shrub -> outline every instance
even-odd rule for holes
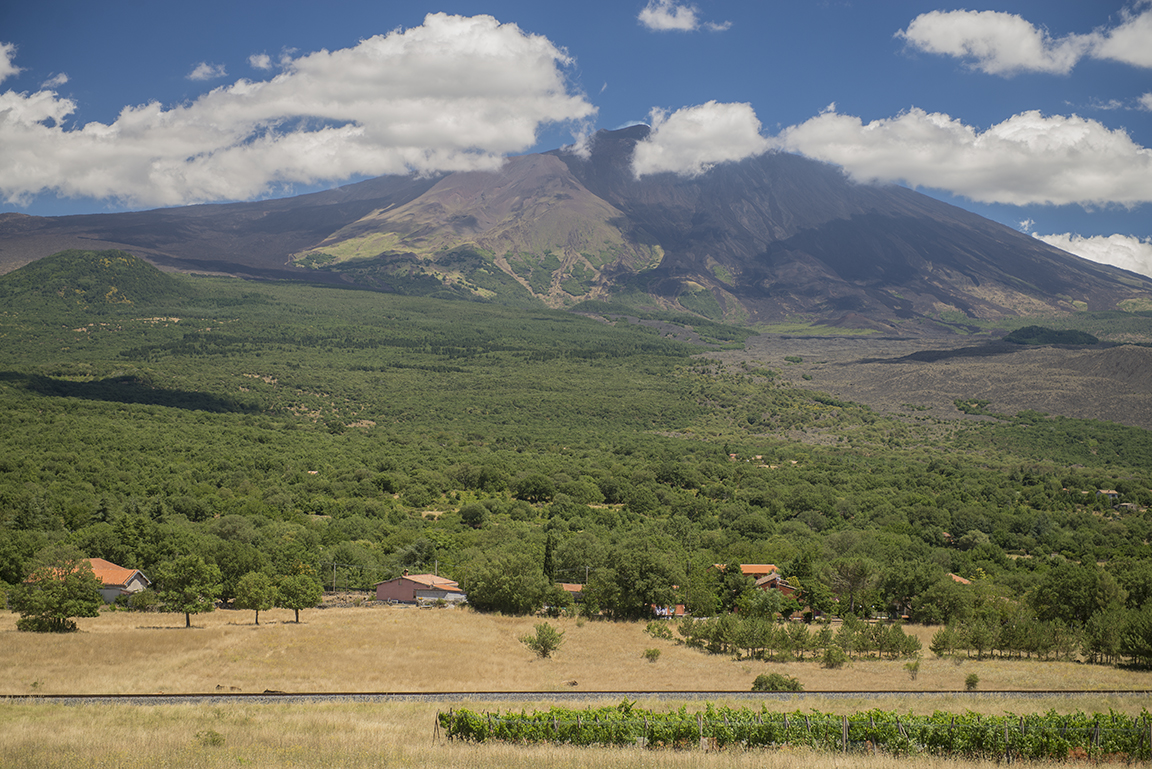
[[[669,640],[673,639],[672,631],[667,622],[657,620],[653,620],[648,623],[646,627],[645,632],[654,638]]]
[[[654,663],[658,660],[661,655],[661,650],[657,648],[650,648],[645,650],[644,656],[650,663]]]
[[[904,668],[909,674],[911,681],[916,681],[920,668],[920,659],[916,657],[916,659],[905,664]]]
[[[550,623],[545,622],[535,625],[535,635],[529,634],[521,637],[520,641],[530,648],[541,658],[549,658],[551,654],[559,649],[563,640],[564,632],[556,630]]]
[[[798,692],[803,691],[803,686],[796,678],[787,676],[777,673],[761,674],[755,680],[752,687],[752,691],[757,692],[782,691],[787,691]]]
[[[979,682],[979,677],[974,672],[965,678],[965,687],[966,691],[974,691],[977,689]]]
[[[842,667],[848,660],[848,656],[840,646],[833,644],[826,649],[822,657],[821,662],[822,667],[830,669],[837,669]]]
[[[127,604],[130,611],[147,612],[153,612],[159,610],[161,602],[159,597],[156,592],[150,589],[146,589],[135,593],[128,597]]]

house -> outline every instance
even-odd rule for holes
[[[1096,496],[1100,497],[1104,497],[1108,499],[1110,503],[1114,506],[1118,503],[1120,496],[1118,491],[1110,489],[1101,489],[1096,492]]]
[[[559,588],[569,595],[570,595],[574,603],[582,602],[583,598],[583,593],[584,585],[579,583],[569,583],[559,582],[561,583],[556,583]]]
[[[797,587],[785,581],[783,577],[778,573],[774,573],[758,578],[755,583],[757,588],[763,590],[777,590],[786,596],[791,596],[799,592]]]
[[[955,583],[966,585],[970,585],[971,581],[956,574],[950,572],[947,576],[951,578]]]
[[[746,576],[750,577],[755,580],[778,573],[778,567],[773,564],[740,564],[741,572]],[[712,567],[722,572],[726,569],[726,564],[714,564]]]
[[[100,558],[90,558],[91,567],[96,577],[101,583],[100,593],[106,603],[113,603],[119,596],[127,596],[142,591],[152,583],[139,570],[122,567]]]
[[[376,584],[376,600],[406,603],[416,603],[427,601],[445,600],[454,603],[466,601],[466,596],[455,581],[432,574],[410,575],[406,569],[402,576]]]

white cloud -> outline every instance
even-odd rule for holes
[[[650,0],[638,15],[638,19],[643,26],[655,31],[694,31],[702,27],[712,31],[724,31],[731,27],[731,22],[704,22],[700,20],[698,9],[693,5],[676,3],[676,0]]]
[[[77,104],[47,91],[0,94],[0,141],[6,158],[0,169],[0,195],[14,203],[46,191],[61,195],[115,199],[131,205],[174,205],[214,200],[251,199],[287,184],[342,180],[359,175],[497,168],[505,155],[532,147],[541,124],[585,120],[596,110],[581,94],[570,92],[562,69],[572,62],[567,54],[546,39],[486,16],[464,17],[430,13],[421,26],[368,38],[351,48],[307,54],[282,62],[283,71],[266,81],[241,80],[212,90],[192,102],[168,108],[156,103],[125,107],[112,124],[94,122],[66,130],[61,121],[76,112]]]
[[[69,82],[69,77],[64,73],[58,73],[50,78],[41,85],[41,88],[49,90],[56,88]]]
[[[1122,14],[1123,22],[1112,30],[1102,30],[1097,33],[1091,53],[1094,58],[1113,60],[1144,68],[1152,68],[1152,5],[1139,14],[1125,8]],[[1150,5],[1144,1],[1138,5]]]
[[[1031,218],[1029,218],[1018,222],[1018,228],[1024,232],[1028,232],[1034,227],[1035,223]]]
[[[962,11],[934,11],[917,16],[907,28],[896,34],[915,48],[931,53],[946,55],[969,60],[972,66],[990,74],[1010,75],[1024,71],[1035,71],[1067,74],[1091,45],[1089,36],[1075,35],[1054,39],[1018,15],[993,11]]]
[[[1148,276],[1152,276],[1152,238],[1142,240],[1137,237],[1117,234],[1106,236],[1083,237],[1072,233],[1033,236],[1050,245],[1091,261],[1110,265]]]
[[[270,55],[262,53],[251,55],[248,60],[249,64],[254,68],[262,70],[269,70],[273,68],[273,64]]]
[[[761,124],[750,105],[738,103],[719,103],[711,101],[703,105],[683,108],[669,115],[664,110],[654,109],[650,113],[651,134],[636,145],[633,158],[633,171],[637,178],[647,174],[670,172],[686,175],[699,175],[717,163],[735,161],[766,152],[770,147],[769,141],[761,135]]]
[[[13,44],[5,43],[0,43],[0,82],[19,73],[21,69],[15,66],[12,62],[16,49]]]
[[[1009,76],[1022,72],[1040,72],[1066,74],[1084,57],[1113,60],[1140,67],[1152,67],[1152,5],[1143,0],[1134,7],[1144,7],[1144,11],[1123,10],[1121,23],[1113,28],[1100,28],[1084,34],[1071,34],[1057,38],[1018,15],[994,11],[934,11],[917,16],[907,28],[896,33],[913,47],[922,51],[964,59],[973,67],[987,73]]]
[[[1152,92],[1150,92],[1142,95],[1139,99],[1140,108],[1147,111],[1152,111]]]
[[[1152,151],[1133,142],[1124,130],[1111,130],[1096,121],[1073,116],[1044,116],[1035,111],[1020,113],[982,132],[947,115],[914,108],[895,117],[863,124],[859,118],[830,111],[781,132],[774,142],[780,147],[842,166],[859,181],[905,182],[913,186],[946,190],[982,203],[1099,205],[1111,203],[1130,205],[1152,201]]]
[[[653,30],[662,31],[692,31],[698,28],[700,24],[695,7],[690,5],[678,5],[672,0],[649,0],[648,4],[641,11],[638,17],[641,24]]]
[[[187,79],[195,81],[201,81],[221,78],[227,75],[224,65],[209,64],[205,62],[201,62],[187,75]]]

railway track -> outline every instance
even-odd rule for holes
[[[974,691],[938,690],[924,691],[812,691],[798,692],[702,691],[594,691],[380,692],[286,692],[269,690],[262,692],[151,693],[143,694],[60,694],[0,695],[0,704],[64,704],[68,705],[109,704],[140,705],[245,703],[271,704],[323,702],[376,703],[401,702],[568,702],[638,700],[698,701],[733,699],[789,701],[793,700],[951,697],[958,701],[988,699],[1022,699],[1092,697],[1142,698],[1152,703],[1152,690],[994,690]]]

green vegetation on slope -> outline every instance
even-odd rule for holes
[[[915,620],[993,621],[985,610],[1006,600],[1039,609],[1045,580],[1067,562],[1083,570],[1078,583],[1107,584],[1086,605],[1086,619],[1114,609],[1137,612],[1152,596],[1148,588],[1152,450],[1146,430],[1027,413],[979,422],[895,418],[832,397],[788,387],[767,367],[726,367],[642,325],[602,319],[616,308],[588,305],[599,317],[324,288],[165,276],[177,289],[100,311],[67,302],[45,303],[7,283],[0,311],[0,402],[6,418],[0,441],[0,580],[15,585],[41,548],[63,541],[122,565],[148,570],[181,556],[197,555],[219,566],[227,599],[244,573],[311,571],[333,585],[364,588],[409,568],[475,581],[489,573],[542,574],[548,550],[549,578],[587,583],[596,606],[612,617],[642,615],[652,603],[720,597],[706,570],[714,563],[776,563],[811,598],[838,612],[907,614]],[[702,336],[729,343],[744,338],[728,326],[697,324]],[[821,445],[797,444],[788,435],[820,435]],[[982,587],[965,593],[949,572]],[[1096,492],[1114,489],[1125,508]]]

